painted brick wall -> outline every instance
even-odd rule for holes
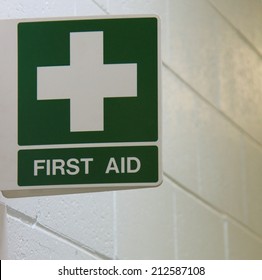
[[[0,19],[14,18],[89,15],[154,13],[160,16],[162,25],[163,89],[163,127],[164,183],[160,188],[61,196],[12,199],[0,198],[0,242],[2,258],[17,259],[262,259],[262,58],[262,2],[258,0],[92,0],[48,0],[14,0],[10,1],[0,0]]]

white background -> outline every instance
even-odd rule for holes
[[[132,260],[124,261],[103,261],[98,261],[26,261],[21,262],[15,261],[8,261],[2,262],[1,273],[2,280],[12,280],[21,277],[29,280],[40,279],[88,279],[92,280],[99,279],[139,279],[137,280],[161,279],[165,280],[170,279],[198,279],[206,280],[235,279],[246,279],[259,280],[261,279],[262,271],[261,261],[230,261],[226,262],[220,261],[136,261]],[[142,271],[142,275],[130,276],[116,275],[118,276],[88,275],[80,274],[80,271],[86,270],[86,273],[92,269],[99,273],[99,268],[106,273],[114,273],[115,270],[120,274],[124,269],[126,274],[128,268],[130,272],[138,269]],[[159,276],[150,274],[155,271],[154,267],[157,268],[157,272],[162,271],[177,271],[177,267],[181,267],[182,272],[186,271],[185,275],[163,275]],[[58,275],[60,269],[63,271],[70,271],[70,273],[75,273],[75,275]],[[205,275],[187,275],[187,271],[196,272],[201,271]],[[185,271],[185,267],[192,268],[191,270],[187,269]],[[165,267],[170,269],[164,270]],[[73,272],[77,270],[78,272]]]

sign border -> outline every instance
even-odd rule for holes
[[[19,185],[13,189],[6,189],[2,190],[3,195],[8,198],[23,197],[33,196],[52,195],[72,194],[94,192],[109,191],[129,189],[136,189],[154,187],[161,185],[163,180],[162,157],[162,104],[161,100],[162,92],[162,74],[161,45],[161,38],[160,19],[158,15],[153,14],[139,15],[112,15],[100,16],[61,17],[47,18],[34,18],[9,20],[2,20],[7,23],[11,21],[15,22],[16,26],[20,23],[24,22],[53,21],[72,20],[113,19],[138,18],[157,18],[157,50],[158,92],[158,140],[153,142],[149,142],[103,143],[94,143],[73,144],[76,147],[110,147],[133,146],[158,146],[158,181],[151,183],[123,183],[87,184],[81,184],[73,185],[75,184],[61,185],[47,185],[27,187],[22,189]],[[57,145],[51,145],[17,146],[17,152],[24,149],[31,150],[29,149],[61,148],[72,147],[72,144],[59,144]],[[18,128],[18,121],[17,119],[16,128]],[[16,65],[17,67],[18,58],[17,58]],[[18,175],[18,166],[16,170]]]

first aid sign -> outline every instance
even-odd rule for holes
[[[60,19],[8,20],[0,22],[0,34],[2,39],[0,49],[0,91],[1,97],[0,112],[1,116],[0,125],[1,140],[0,161],[0,189],[4,191],[27,189],[79,188],[96,187],[132,187],[155,186],[161,184],[160,107],[160,70],[159,23],[157,18],[153,16],[140,17],[74,18]]]

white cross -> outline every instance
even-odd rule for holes
[[[103,32],[76,32],[70,34],[70,66],[59,66],[37,67],[37,100],[70,99],[70,130],[74,132],[79,131],[100,131],[104,130],[104,103],[103,99],[106,97],[137,97],[137,64],[103,64]]]

